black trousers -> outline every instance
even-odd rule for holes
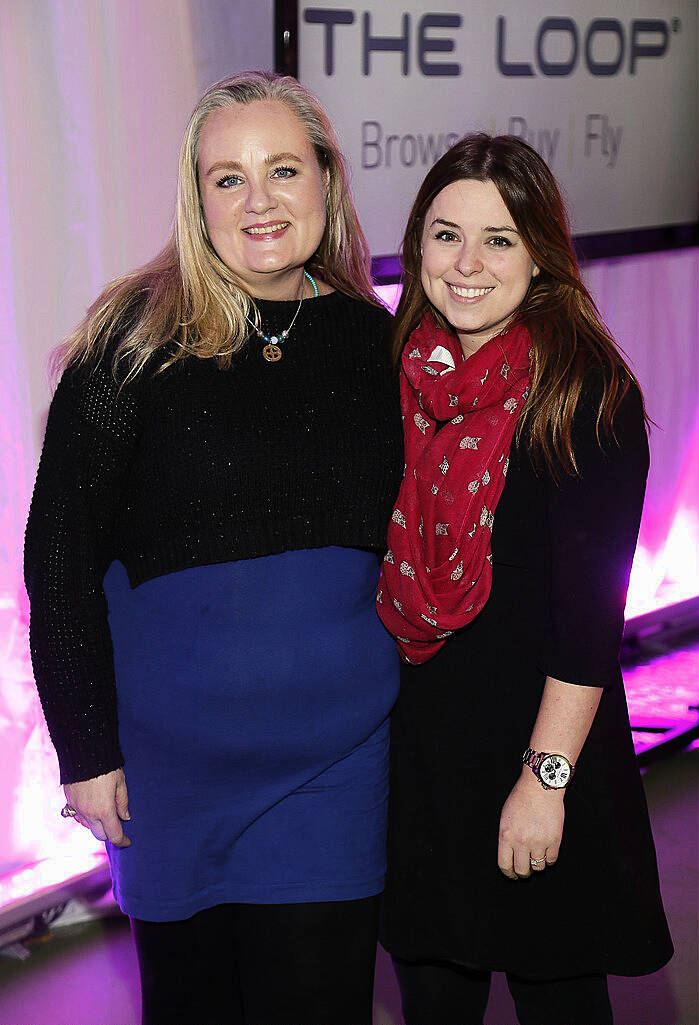
[[[208,909],[182,921],[159,923],[131,920],[141,975],[144,1025],[371,1025],[379,897],[358,900],[274,905],[225,904]]]
[[[410,962],[394,959],[394,965],[401,992],[403,1011],[406,1025],[482,1025],[490,989],[491,973],[473,971],[454,964],[442,962]],[[520,1025],[614,1025],[608,993],[606,975],[593,975],[547,981],[526,980],[507,973],[508,986],[514,1001]]]

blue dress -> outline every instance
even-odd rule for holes
[[[124,754],[131,820],[124,825],[132,845],[124,850],[108,845],[115,896],[125,913],[150,921],[181,920],[204,908],[225,902],[276,903],[357,899],[383,890],[388,772],[388,715],[398,693],[399,670],[395,644],[377,619],[374,599],[378,568],[377,555],[356,549],[325,547],[189,569],[158,577],[131,590],[122,564],[113,563],[105,579],[116,671],[120,738]]]

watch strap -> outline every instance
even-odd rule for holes
[[[524,753],[523,758],[523,763],[527,765],[532,769],[534,773],[538,775],[538,771],[543,761],[547,756],[547,752],[538,752],[531,748],[527,748]]]

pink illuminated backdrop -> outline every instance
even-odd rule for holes
[[[101,859],[101,844],[58,814],[63,803],[56,763],[35,693],[27,651],[26,601],[21,578],[22,534],[49,396],[45,367],[50,348],[68,331],[106,281],[152,256],[168,233],[175,187],[176,152],[187,113],[204,86],[236,68],[272,66],[271,35],[265,5],[245,5],[244,29],[231,0],[122,0],[117,4],[80,0],[5,4],[0,22],[0,550],[0,886],[0,909],[9,902],[92,868]],[[697,594],[699,453],[697,316],[699,252],[688,250],[597,262],[587,270],[588,282],[613,332],[629,356],[646,392],[649,411],[658,426],[652,434],[653,464],[627,610],[630,616]],[[389,305],[396,300],[396,287],[381,290]]]

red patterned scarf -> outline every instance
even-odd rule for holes
[[[466,625],[480,612],[489,597],[491,582],[491,536],[494,512],[504,486],[509,453],[517,421],[530,389],[531,341],[527,329],[517,324],[486,343],[465,361],[457,338],[440,329],[429,312],[409,339],[402,356],[401,395],[406,451],[406,469],[388,532],[388,546],[376,595],[380,620],[396,638],[404,661],[421,664],[433,656],[452,632]]]

